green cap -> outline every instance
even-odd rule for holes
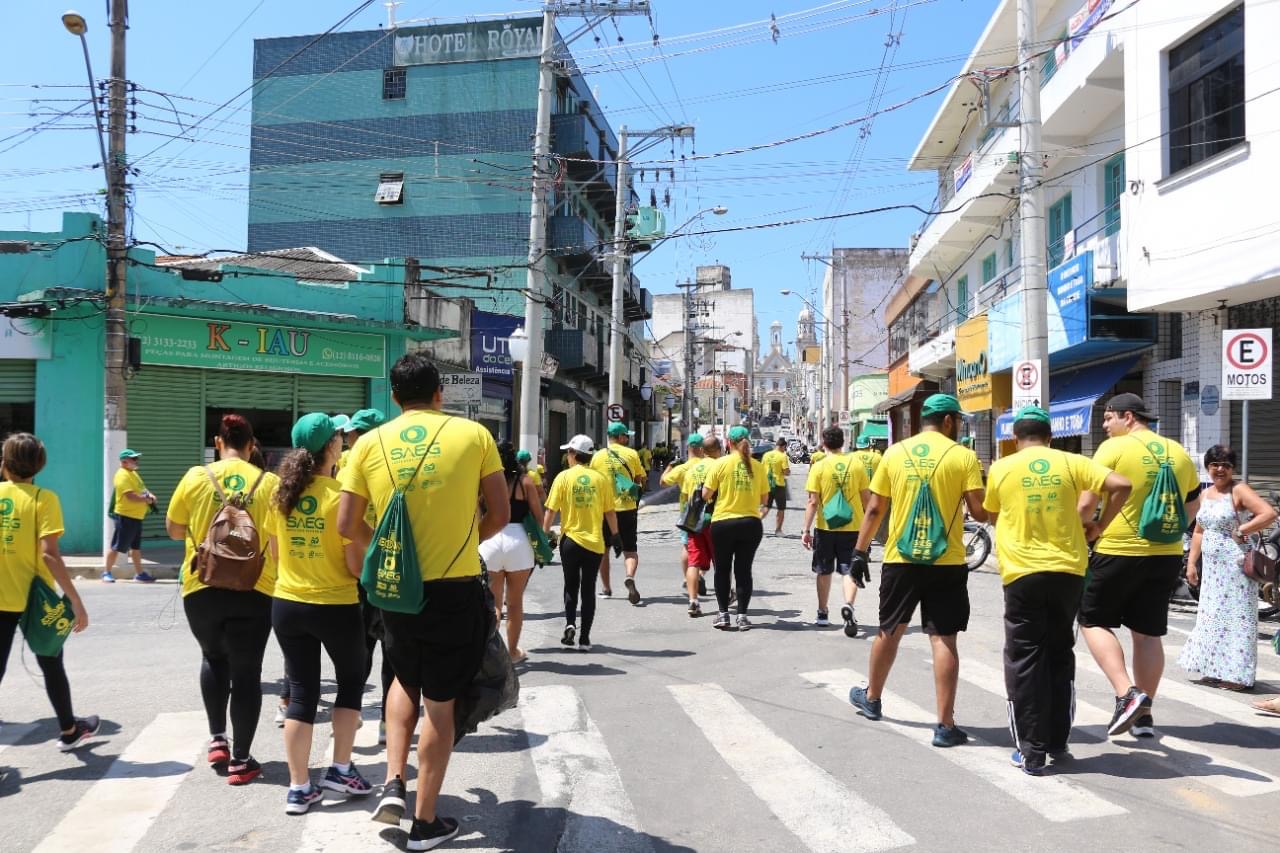
[[[528,450],[520,449],[515,456],[518,463],[527,463],[532,460],[532,455]]]
[[[292,447],[297,448],[304,448],[312,453],[319,453],[338,430],[335,419],[324,413],[309,413],[298,420],[293,427],[291,433]]]
[[[625,435],[631,436],[635,435],[634,431],[629,430],[627,426],[623,423],[614,421],[609,424],[607,430],[607,434],[611,437],[619,437]]]
[[[689,435],[687,439],[687,446],[702,446],[704,443],[704,436],[700,433],[695,432]]]
[[[1014,421],[1024,420],[1033,420],[1048,424],[1052,422],[1049,414],[1045,409],[1035,406],[1026,406],[1019,410],[1014,417]]]
[[[865,435],[861,435],[856,438],[855,444],[857,448],[866,448],[870,446],[870,438]]]
[[[742,426],[736,426],[729,429],[728,437],[731,442],[738,442],[749,437],[750,433],[746,427]]]
[[[970,435],[966,435],[961,437],[958,443],[962,446],[968,448],[973,447],[974,443],[974,437]]]
[[[138,459],[142,454],[131,449],[125,449],[119,453],[119,460],[132,459]]]
[[[357,410],[345,424],[338,426],[345,432],[359,431],[366,432],[376,428],[386,422],[386,416],[382,411],[372,408]]]
[[[952,414],[962,416],[966,416],[962,409],[958,400],[952,395],[938,393],[926,398],[922,406],[921,415],[926,416],[941,414]]]

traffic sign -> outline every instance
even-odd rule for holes
[[[625,415],[624,409],[622,405],[618,403],[612,403],[608,405],[607,414],[610,421],[622,421]]]
[[[1222,375],[1222,400],[1272,400],[1272,328],[1250,329],[1223,330]]]
[[[1028,406],[1043,406],[1043,374],[1041,361],[1037,359],[1016,361],[1012,375],[1013,407],[1015,414],[1018,409]]]

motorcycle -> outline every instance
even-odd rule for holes
[[[969,572],[973,572],[985,564],[993,549],[993,535],[990,525],[973,520],[966,514],[963,529],[963,540],[965,552],[965,564]]]
[[[810,457],[808,452],[802,448],[788,450],[788,457],[791,463],[796,464],[810,464]]]

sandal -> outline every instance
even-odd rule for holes
[[[510,655],[512,664],[514,665],[526,662],[528,659],[528,655],[522,650],[518,649]]]
[[[1205,676],[1200,678],[1191,680],[1193,684],[1195,684],[1204,686],[1217,687],[1221,684],[1221,680],[1211,677]]]
[[[1280,716],[1280,697],[1257,701],[1252,703],[1252,707],[1258,711],[1275,716]]]
[[[1253,685],[1248,685],[1225,681],[1221,681],[1216,684],[1218,688],[1235,692],[1248,692],[1253,689]]]

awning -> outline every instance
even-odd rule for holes
[[[870,439],[879,439],[888,440],[889,436],[888,423],[883,421],[867,421],[861,425],[859,432],[859,437],[866,437]]]
[[[1053,436],[1058,437],[1090,434],[1093,404],[1130,371],[1141,356],[1132,356],[1119,360],[1085,367],[1050,377],[1050,386],[1053,393],[1049,409]],[[997,418],[997,439],[1002,440],[1013,440],[1013,413],[1011,409]]]
[[[595,400],[569,385],[555,380],[542,378],[542,389],[548,396],[563,400],[582,403],[587,406],[594,406],[599,405]]]
[[[883,414],[911,402],[919,396],[925,396],[937,392],[938,387],[936,383],[931,381],[922,381],[910,388],[889,397],[875,406],[873,411],[878,414]]]

